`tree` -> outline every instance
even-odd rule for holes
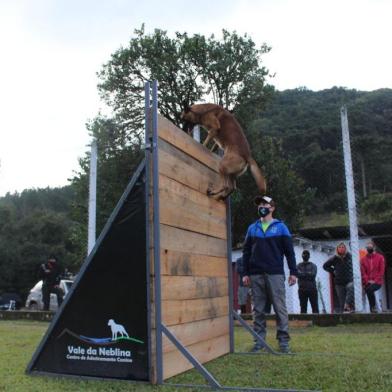
[[[363,202],[361,206],[361,211],[368,219],[372,219],[373,221],[386,222],[392,220],[392,202],[391,193],[380,194],[374,194],[370,195],[368,199]]]
[[[165,31],[156,29],[152,35],[146,35],[142,26],[130,41],[128,47],[117,50],[99,73],[100,83],[98,87],[102,97],[113,110],[113,118],[105,118],[98,116],[87,126],[91,135],[96,138],[98,146],[98,232],[102,228],[138,162],[143,156],[144,87],[146,81],[157,79],[159,83],[159,112],[177,125],[181,125],[180,117],[184,102],[190,103],[206,100],[221,104],[233,111],[245,127],[262,109],[274,89],[265,82],[270,72],[262,65],[262,56],[271,49],[264,44],[259,49],[248,35],[243,36],[223,30],[222,39],[218,40],[213,35],[208,38],[198,34],[189,37],[187,33],[176,33],[174,38],[170,38]],[[77,194],[73,217],[82,223],[87,221],[89,153],[80,162],[80,171],[71,179]]]
[[[259,129],[253,128],[248,135],[249,140],[252,147],[254,158],[259,162],[264,162],[263,167],[268,183],[267,195],[272,195],[277,205],[275,216],[285,221],[293,232],[300,228],[306,207],[314,197],[314,190],[310,189],[305,189],[303,181],[293,169],[292,164],[284,155],[281,142],[278,138],[263,137]],[[254,180],[248,173],[239,179],[237,191],[233,194],[232,199],[233,208],[232,209],[233,223],[232,228],[233,244],[240,244],[243,242],[246,230],[250,223],[257,219],[257,211],[253,201],[256,194],[254,191]]]
[[[143,157],[144,152],[140,143],[136,142],[131,143],[127,141],[120,125],[113,119],[104,118],[100,116],[96,118],[88,124],[88,129],[92,137],[97,141],[98,157],[98,161],[97,170],[98,174],[97,187],[97,234],[101,231],[108,218],[131,178],[133,173]],[[88,193],[90,162],[90,153],[88,152],[84,158],[80,159],[80,171],[73,176],[72,181],[72,185],[75,191],[75,198],[73,202],[73,209],[72,218],[81,224],[80,246],[86,248],[87,246],[87,229],[86,225],[88,217]]]
[[[287,90],[275,93],[274,99],[270,101],[255,123],[262,130],[264,135],[281,138],[283,155],[291,161],[294,170],[305,180],[305,187],[315,189],[314,199],[308,203],[308,214],[329,214],[333,212],[343,213],[347,209],[345,192],[344,165],[341,142],[340,108],[344,103],[348,109],[350,133],[355,181],[358,192],[359,202],[370,194],[391,192],[392,176],[392,165],[388,158],[392,153],[392,90],[387,89],[365,92],[335,87],[330,89],[316,92],[304,89]]]
[[[272,88],[265,83],[270,72],[262,65],[262,56],[271,49],[265,44],[258,48],[248,35],[240,36],[235,32],[231,33],[223,29],[223,40],[217,40],[213,35],[208,38],[198,34],[190,37],[187,33],[176,33],[175,38],[170,38],[165,31],[157,29],[152,35],[145,35],[144,26],[135,32],[136,37],[131,39],[127,48],[121,48],[113,54],[110,61],[104,65],[99,75],[101,82],[98,87],[102,97],[113,109],[117,119],[130,141],[134,137],[139,138],[142,130],[144,97],[144,82],[155,79],[159,81],[159,91],[160,113],[177,125],[181,124],[180,115],[183,108],[183,102],[190,103],[206,99],[222,105],[228,109],[239,112],[242,105],[252,109],[247,118],[251,117],[262,109]]]
[[[13,291],[25,296],[38,279],[38,266],[45,261],[49,254],[56,254],[62,265],[73,272],[77,272],[83,258],[82,252],[79,246],[78,237],[79,225],[70,219],[70,205],[73,195],[71,187],[48,189],[26,190],[19,194],[8,194],[0,200],[0,268],[2,272],[0,276],[0,292]]]

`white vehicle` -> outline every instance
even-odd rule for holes
[[[31,310],[43,310],[44,305],[42,298],[42,279],[31,289],[26,301],[25,307]],[[60,286],[64,293],[64,298],[72,286],[73,280],[69,280],[65,279],[60,281]],[[52,311],[56,311],[58,307],[57,298],[56,294],[51,293],[50,298],[50,302],[49,309]]]

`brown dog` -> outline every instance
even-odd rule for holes
[[[207,194],[219,200],[225,200],[236,188],[236,178],[243,174],[249,166],[256,183],[261,194],[265,194],[266,188],[266,182],[262,173],[255,160],[252,158],[248,142],[242,129],[238,122],[232,114],[220,106],[215,104],[195,104],[190,107],[186,107],[181,116],[184,121],[184,130],[189,131],[194,125],[199,124],[208,130],[208,136],[202,145],[207,146],[208,142],[212,139],[223,149],[224,153],[223,157],[219,165],[219,171],[223,180],[223,187],[217,190],[211,189],[207,189]]]

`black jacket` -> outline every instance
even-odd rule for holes
[[[291,234],[285,224],[279,220],[275,219],[271,222],[265,233],[259,219],[249,226],[243,248],[243,275],[261,274],[265,273],[270,274],[280,274],[284,275],[284,257],[286,257],[287,263],[290,271],[290,275],[297,275],[296,262]]]
[[[353,281],[353,276],[352,259],[351,255],[348,251],[345,256],[341,257],[337,255],[335,255],[326,261],[323,266],[324,270],[333,274],[335,278],[335,284],[340,285],[345,285]]]
[[[302,262],[297,265],[298,275],[297,274],[298,280],[298,284],[300,289],[317,289],[315,280],[317,273],[317,266],[313,263],[309,261],[310,262]]]
[[[43,285],[48,286],[54,286],[59,284],[60,283],[62,270],[58,263],[58,261],[51,266],[47,263],[41,265],[40,267],[39,274],[39,278],[43,280]]]

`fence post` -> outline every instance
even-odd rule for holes
[[[354,291],[355,307],[356,311],[362,311],[363,306],[362,299],[362,290],[360,266],[357,214],[354,183],[352,163],[351,152],[349,129],[347,114],[347,110],[345,106],[342,106],[341,111],[341,118],[342,134],[345,170],[346,186],[348,205],[350,232],[350,245],[352,257]]]
[[[89,189],[88,217],[88,250],[87,255],[89,255],[95,244],[96,238],[96,206],[97,184],[97,142],[95,138],[91,145],[90,166]]]

